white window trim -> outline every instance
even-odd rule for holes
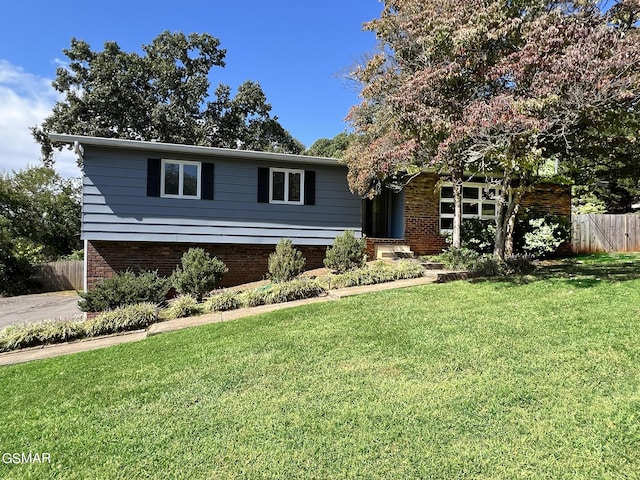
[[[304,170],[277,168],[272,167],[269,171],[269,203],[274,204],[304,205]],[[280,172],[284,173],[285,182],[284,189],[284,200],[273,200],[273,174],[276,172]],[[289,174],[300,174],[300,201],[288,201],[289,193]]]
[[[479,199],[462,199],[462,207],[465,203],[469,204],[473,203],[478,205],[478,214],[462,214],[462,220],[474,218],[482,220],[495,220],[497,212],[498,202],[497,196],[499,195],[500,187],[484,183],[472,182],[463,182],[462,186],[463,188],[467,187],[493,190],[495,192],[496,198],[492,199],[484,199],[481,192],[479,192]],[[442,213],[442,203],[454,203],[454,199],[445,198],[444,200],[440,195],[438,225],[441,226],[441,219],[446,218],[455,218],[455,213]],[[483,203],[495,205],[495,214],[491,215],[483,215],[482,212]],[[443,182],[440,192],[443,187],[451,187],[454,185],[450,182]],[[440,233],[450,233],[453,229],[444,229],[440,228]]]
[[[201,163],[199,162],[188,161],[168,159],[162,159],[161,166],[161,197],[166,198],[197,199],[201,199]],[[177,195],[173,194],[165,194],[165,164],[179,164],[179,190]],[[197,167],[197,195],[183,195],[184,181],[184,165],[193,165]]]

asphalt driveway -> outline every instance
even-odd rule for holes
[[[79,298],[75,291],[58,292],[18,296],[14,297],[0,298],[0,329],[11,324],[18,323],[30,323],[48,319],[70,318],[82,314],[77,305]]]

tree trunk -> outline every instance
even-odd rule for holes
[[[461,178],[456,178],[452,174],[452,179],[454,203],[454,212],[452,236],[452,242],[451,246],[454,248],[461,248],[461,235],[462,213],[462,182]]]
[[[495,259],[501,263],[504,263],[507,252],[509,224],[511,217],[511,204],[509,201],[509,190],[511,186],[511,176],[505,172],[501,182],[501,188],[499,200],[497,205],[496,220],[496,230],[495,235],[494,250],[493,254]],[[511,251],[512,249],[512,239],[511,241]]]
[[[519,206],[527,186],[528,186],[530,178],[526,175],[519,179],[520,185],[513,190],[512,185],[513,177],[505,172],[501,184],[500,200],[497,206],[495,243],[494,250],[494,258],[503,264],[506,257],[514,254],[513,239]],[[508,198],[511,191],[511,199]]]
[[[508,218],[505,239],[505,246],[504,253],[505,257],[512,256],[514,253],[514,244],[513,246],[515,228],[517,215],[519,209],[520,203],[522,197],[522,193],[519,189],[514,195],[511,201],[511,212]]]

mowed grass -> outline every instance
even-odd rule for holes
[[[640,478],[640,257],[627,256],[604,267],[596,257],[516,282],[492,281],[462,282],[391,291],[345,299],[157,336],[137,343],[0,369],[0,452],[49,452],[53,463],[40,465],[0,465],[0,478],[145,479],[201,478],[364,479],[611,479]]]

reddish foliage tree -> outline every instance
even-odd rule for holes
[[[637,111],[640,87],[640,51],[637,32],[638,0],[624,0],[604,15],[593,1],[555,2],[537,0],[503,1],[436,0],[428,2],[417,0],[387,0],[381,18],[368,23],[365,28],[375,31],[381,42],[380,52],[354,71],[354,77],[363,83],[362,103],[352,108],[348,118],[358,135],[345,156],[350,171],[349,180],[353,190],[374,196],[388,178],[399,179],[398,173],[413,173],[424,167],[432,167],[449,174],[453,183],[457,220],[454,224],[453,246],[460,246],[461,186],[464,172],[478,172],[498,179],[502,189],[496,220],[495,256],[501,260],[511,252],[513,227],[522,196],[538,178],[542,165],[573,146],[590,120],[612,110]]]

